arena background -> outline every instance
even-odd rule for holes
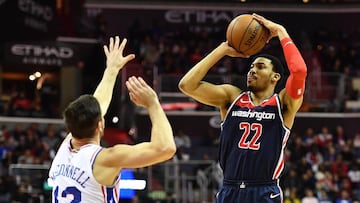
[[[360,35],[360,2],[353,0],[322,0],[297,2],[284,0],[272,1],[170,1],[131,1],[82,1],[60,0],[53,1],[39,0],[1,0],[0,5],[0,24],[2,28],[0,42],[0,112],[1,138],[5,137],[6,143],[0,142],[1,160],[0,202],[16,201],[21,202],[49,202],[51,188],[47,184],[47,172],[51,158],[40,163],[30,162],[25,164],[17,160],[9,160],[3,149],[11,150],[10,141],[19,125],[23,134],[36,126],[42,135],[53,127],[59,139],[66,133],[61,118],[61,112],[64,106],[81,94],[93,92],[100,79],[105,63],[102,47],[110,36],[118,35],[129,39],[128,51],[137,53],[138,62],[127,65],[119,76],[115,86],[113,99],[106,117],[107,126],[104,146],[119,143],[135,143],[148,140],[150,128],[147,112],[134,107],[129,101],[124,85],[125,79],[130,75],[143,76],[157,91],[176,134],[181,132],[191,137],[192,144],[191,148],[181,148],[174,159],[156,166],[135,170],[127,177],[146,181],[145,190],[133,190],[121,196],[121,202],[135,202],[135,197],[141,202],[214,202],[214,196],[222,180],[216,161],[220,120],[216,109],[202,105],[179,93],[177,82],[187,68],[166,72],[161,63],[149,64],[141,54],[141,46],[149,34],[159,47],[163,39],[169,40],[175,51],[184,44],[204,41],[210,44],[200,46],[209,49],[224,40],[226,27],[232,18],[243,13],[257,12],[286,26],[305,56],[309,71],[304,105],[296,118],[287,150],[289,157],[282,177],[284,197],[289,199],[294,187],[299,188],[296,195],[299,200],[305,197],[305,190],[310,188],[318,200],[333,202],[341,199],[349,202],[349,198],[342,198],[342,191],[347,191],[354,203],[360,201],[360,171],[358,167],[360,156],[360,148],[355,139],[360,132],[359,96],[352,97],[348,95],[348,83],[355,84],[352,88],[356,90],[360,85],[351,81],[359,81]],[[354,65],[350,74],[342,70],[333,71],[325,59],[322,65],[325,70],[318,72],[317,65],[311,58],[327,49],[334,48],[340,56]],[[305,138],[306,130],[312,128],[314,140],[321,135],[322,127],[327,127],[335,140],[321,149],[323,162],[319,163],[313,152],[314,144],[309,147]],[[243,87],[243,69],[224,74],[215,72],[205,79],[215,82],[229,82]],[[11,109],[15,96],[21,89],[32,103],[40,98],[40,109]],[[345,158],[350,154],[343,149],[350,148],[352,160],[332,160],[327,150],[333,148]],[[300,170],[309,167],[297,164],[296,158],[307,160],[311,170]],[[289,172],[295,169],[300,180],[296,180]],[[41,50],[41,52],[27,51],[13,52],[25,47],[29,50]],[[37,72],[42,72],[42,77],[29,80]],[[352,59],[345,48],[356,51]],[[335,130],[340,125],[344,131],[340,136]],[[333,176],[330,180],[322,177],[328,172]],[[298,145],[305,148],[304,152],[295,151]],[[321,195],[324,190],[328,195],[328,201]],[[274,52],[271,46],[266,46],[265,51]],[[304,36],[311,41],[309,48]],[[20,154],[23,160],[27,160],[25,154]],[[46,52],[46,47],[56,52]],[[295,141],[299,138],[303,141],[299,144]],[[54,151],[45,153],[50,157]],[[41,157],[33,156],[34,161]]]

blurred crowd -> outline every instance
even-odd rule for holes
[[[308,68],[307,92],[305,96],[305,104],[309,104],[303,111],[313,111],[312,104],[322,102],[337,103],[335,108],[320,109],[320,111],[330,111],[343,112],[348,111],[345,106],[347,100],[360,101],[360,85],[354,86],[353,80],[360,78],[360,28],[347,31],[327,28],[320,28],[313,31],[300,30],[292,34],[304,58]],[[178,92],[176,80],[166,80],[166,77],[180,77],[199,61],[219,43],[224,40],[225,30],[211,31],[199,28],[188,29],[181,26],[170,29],[155,22],[146,26],[135,20],[129,28],[126,36],[129,40],[128,51],[136,54],[136,62],[146,78],[155,84],[160,81],[154,81],[155,75],[159,75],[164,77],[163,81],[169,81],[169,83],[158,83],[172,91]],[[0,114],[7,116],[46,117],[60,117],[58,105],[60,91],[58,87],[49,85],[39,89],[27,86],[21,86],[15,81],[2,95],[0,101]],[[230,83],[235,75],[245,75],[248,69],[250,59],[237,59],[226,57],[211,69],[209,75],[224,76]],[[95,18],[102,19],[101,24],[97,26],[103,31],[89,35],[78,33],[81,37],[92,37],[103,38],[99,41],[107,41],[108,33],[104,16]],[[262,51],[279,56],[283,55],[277,40],[272,40]],[[284,64],[284,59],[280,57]]]
[[[51,162],[56,152],[58,146],[67,133],[65,130],[59,129],[55,124],[49,124],[43,129],[39,128],[39,124],[35,123],[27,125],[17,124],[9,130],[7,125],[1,126],[0,135],[0,202],[39,202],[39,199],[35,200],[40,194],[44,195],[45,191],[42,191],[43,188],[35,188],[33,185],[42,186],[43,182],[37,182],[47,180],[46,176],[37,179],[36,175],[30,173],[26,179],[15,178],[20,174],[15,174],[14,171],[10,171],[10,164],[30,164],[49,165]]]
[[[305,199],[312,199],[320,203],[340,203],[360,202],[360,132],[354,132],[350,134],[346,134],[342,126],[323,126],[319,129],[308,128],[301,132],[292,132],[285,153],[286,164],[284,170],[280,183],[284,193],[284,202],[301,202],[303,203],[310,202]],[[26,126],[19,124],[10,129],[3,125],[0,132],[0,202],[9,202],[9,199],[15,200],[20,198],[34,198],[38,194],[49,195],[48,191],[39,191],[35,192],[34,182],[21,180],[9,171],[10,164],[49,164],[54,156],[56,150],[62,139],[66,135],[66,131],[51,124],[42,129],[40,129],[38,124],[34,123]],[[179,150],[173,160],[212,160],[216,161],[216,152],[218,143],[216,135],[210,135],[203,138],[199,142],[199,136],[192,136],[185,133],[180,129],[173,133]],[[191,171],[189,176],[196,176],[199,171],[198,169],[204,170],[206,167],[199,167]],[[24,200],[17,200],[21,202],[29,202]],[[199,187],[194,184],[194,188]]]
[[[286,151],[286,159],[287,159],[284,176],[282,177],[281,185],[284,191],[285,202],[316,202],[305,199],[314,199],[321,203],[330,202],[342,203],[360,202],[360,132],[355,132],[352,134],[345,134],[343,127],[339,125],[334,127],[324,126],[318,132],[311,128],[307,128],[304,132],[293,132],[289,141]]]

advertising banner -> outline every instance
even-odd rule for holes
[[[18,65],[16,66],[26,65],[49,66],[54,66],[59,67],[77,64],[79,60],[79,51],[78,47],[71,44],[53,41],[40,41],[36,42],[22,42],[6,43],[4,51],[4,64],[11,66]]]
[[[42,37],[48,37],[56,33],[55,25],[56,13],[56,1],[40,0],[2,0],[0,3],[0,21],[2,28],[2,39],[12,39],[21,40],[34,39],[38,39]]]

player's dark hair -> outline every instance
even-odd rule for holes
[[[270,59],[272,64],[273,64],[273,71],[280,74],[282,78],[284,75],[284,68],[280,60],[276,57],[272,55],[266,54],[259,54],[254,57],[254,59],[255,59],[259,57],[261,57],[265,58]]]
[[[73,137],[78,138],[90,138],[94,136],[96,127],[97,127],[98,123],[101,119],[102,115],[100,106],[97,100],[94,96],[90,95],[82,95],[77,99],[69,104],[66,108],[63,113],[65,124],[68,129],[72,134]]]

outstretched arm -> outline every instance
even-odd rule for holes
[[[279,95],[283,103],[286,107],[286,113],[284,114],[285,124],[287,127],[291,128],[293,123],[293,119],[296,113],[302,104],[305,87],[305,82],[307,74],[307,68],[305,62],[296,46],[293,42],[286,30],[283,26],[266,19],[263,17],[253,13],[254,18],[270,30],[270,36],[269,40],[273,37],[278,37],[281,43],[285,57],[287,65],[289,69],[290,74],[286,82],[285,89],[281,91]]]
[[[122,168],[133,168],[144,167],[170,159],[175,154],[176,148],[173,136],[173,132],[170,124],[154,90],[149,86],[146,83],[142,78],[132,76],[127,80],[126,85],[129,91],[130,98],[137,106],[145,107],[148,111],[152,125],[150,141],[134,145],[119,144],[109,148],[103,149],[98,155],[96,163],[98,167],[97,170],[102,173],[97,174],[101,176],[115,175],[118,170]]]
[[[125,47],[127,40],[124,38],[120,45],[120,40],[118,36],[116,36],[115,39],[111,36],[109,46],[104,45],[104,51],[107,59],[106,66],[102,79],[96,89],[94,93],[94,97],[98,100],[101,110],[102,116],[105,115],[110,104],[112,98],[113,90],[117,75],[118,75],[119,71],[123,68],[126,63],[135,58],[135,54],[131,54],[124,57],[123,55],[123,51]],[[64,140],[71,138],[71,133],[69,133]]]
[[[101,81],[94,92],[94,96],[98,101],[100,105],[102,113],[103,117],[106,113],[111,101],[114,85],[119,71],[123,68],[126,63],[135,58],[135,54],[130,54],[124,57],[123,53],[127,40],[124,38],[120,45],[120,40],[118,36],[116,36],[115,39],[111,36],[109,46],[104,45],[104,51],[107,59],[106,66],[103,76]]]

